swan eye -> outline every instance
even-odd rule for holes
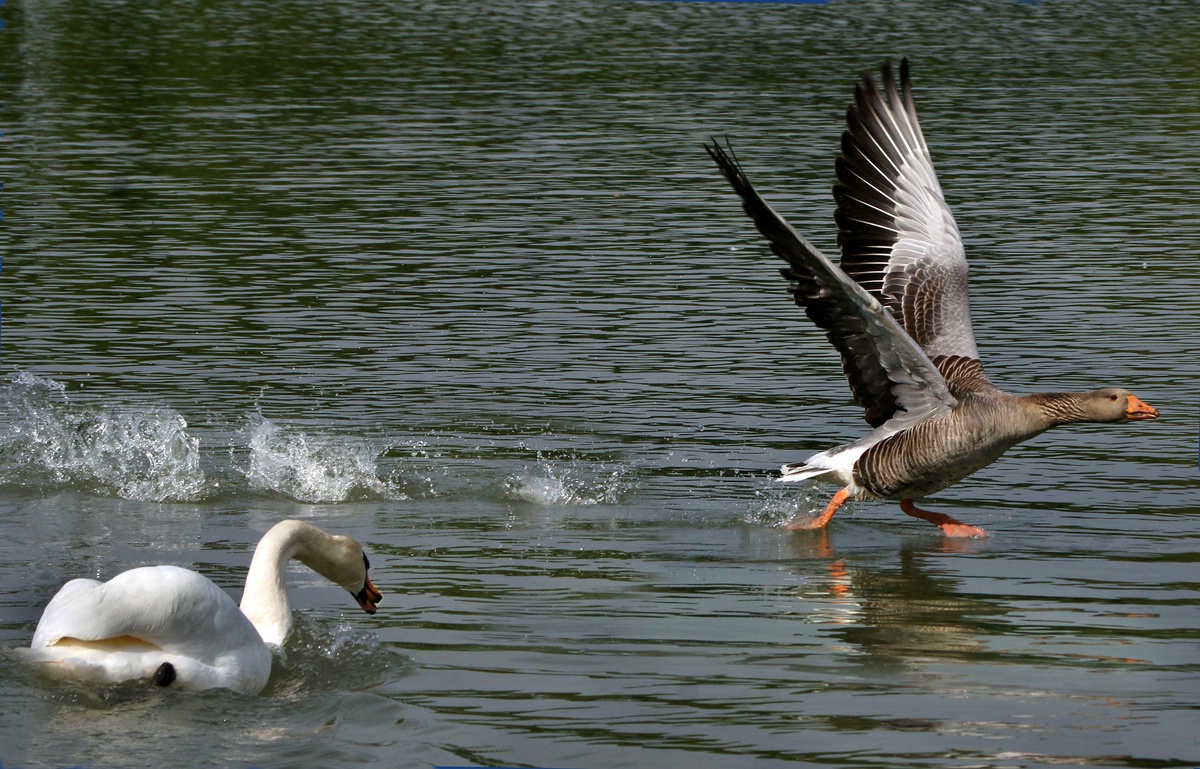
[[[363,554],[364,568],[369,571],[370,567],[369,560],[365,552]]]

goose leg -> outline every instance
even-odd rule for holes
[[[924,510],[916,507],[911,498],[901,500],[900,506],[902,511],[908,515],[925,520],[941,528],[944,534],[949,537],[971,537],[980,538],[989,536],[985,530],[977,527],[965,524],[950,516],[945,514]]]
[[[836,493],[821,515],[814,519],[787,523],[784,528],[790,530],[807,530],[820,529],[826,526],[834,514],[849,497],[849,490],[845,488]]]

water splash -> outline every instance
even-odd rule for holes
[[[404,675],[414,668],[411,658],[383,644],[377,636],[353,620],[332,626],[303,613],[296,613],[294,626],[277,661],[270,688],[271,696],[287,698],[309,698],[316,691],[357,690],[370,688],[389,678]],[[363,616],[350,613],[351,618]]]
[[[0,482],[24,485],[74,485],[96,486],[125,499],[148,501],[197,500],[205,490],[205,476],[200,466],[199,439],[187,433],[187,422],[173,409],[163,406],[135,407],[102,407],[80,406],[70,403],[63,383],[21,372],[11,376],[2,396],[8,424],[0,437]]]
[[[805,483],[798,495],[795,483],[784,484],[771,480],[755,490],[755,500],[743,514],[741,519],[744,523],[763,526],[780,527],[793,520],[814,517],[823,507],[823,495],[825,491],[819,482]]]
[[[380,479],[377,474],[377,463],[382,451],[361,440],[328,436],[313,436],[299,430],[280,426],[259,414],[252,414],[245,432],[248,438],[249,462],[245,474],[252,487],[276,492],[302,502],[317,503],[342,502],[357,494],[373,495],[390,499],[405,499],[406,495],[393,483]]]
[[[574,459],[564,462],[557,462],[544,458],[539,451],[537,464],[511,476],[505,482],[506,496],[513,500],[542,505],[591,505],[616,503],[635,486],[629,477],[629,467],[598,465]]]

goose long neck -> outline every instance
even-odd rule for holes
[[[247,576],[240,609],[256,628],[266,643],[281,647],[292,625],[291,609],[286,590],[285,578],[288,561],[295,557],[300,546],[301,531],[285,522],[277,525],[268,532],[256,547]]]
[[[1082,393],[1064,392],[1062,393],[1042,393],[1026,396],[1038,406],[1038,410],[1046,421],[1048,427],[1090,421],[1082,406]]]

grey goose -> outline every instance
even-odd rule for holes
[[[944,199],[916,114],[907,59],[901,61],[898,85],[890,62],[883,63],[881,89],[868,70],[857,85],[836,163],[835,212],[841,261],[836,265],[773,210],[749,182],[728,142],[704,146],[743,202],[743,208],[786,266],[781,271],[795,300],[838,351],[853,394],[873,430],[866,436],[784,467],[779,481],[822,479],[842,485],[819,517],[787,523],[789,529],[822,529],[847,499],[897,499],[904,513],[931,522],[950,537],[983,537],[988,533],[944,514],[920,509],[913,502],[948,487],[996,460],[1009,448],[1058,425],[1087,422],[1114,423],[1157,418],[1159,412],[1123,388],[1016,395],[999,390],[986,376],[978,354],[969,314],[966,259],[959,230]]]

